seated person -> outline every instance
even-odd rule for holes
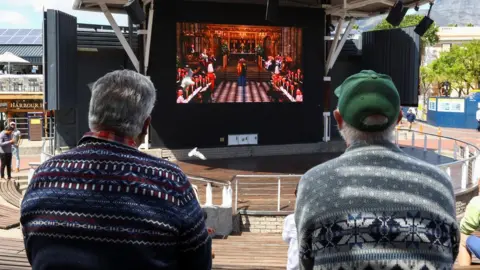
[[[477,197],[472,198],[466,208],[465,214],[461,221],[460,226],[461,240],[459,249],[458,262],[460,266],[466,266],[470,265],[472,261],[471,254],[472,253],[478,258],[480,258],[480,238],[472,234],[480,228],[480,196],[475,196]]]

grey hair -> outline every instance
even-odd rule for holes
[[[383,141],[381,140],[393,141],[393,132],[397,123],[393,124],[389,127],[383,131],[379,132],[367,132],[361,131],[353,127],[345,122],[343,122],[343,127],[339,131],[343,139],[349,144],[359,141],[364,141],[368,143],[372,143],[376,141]],[[385,116],[380,116],[374,115],[376,116],[370,116],[366,118],[363,122],[367,125],[373,125],[384,124],[387,120]]]
[[[89,128],[93,131],[100,131],[104,130],[114,132],[119,135],[124,136],[135,137],[141,134],[145,121],[150,115],[153,109],[156,99],[156,91],[154,86],[150,79],[139,73],[129,70],[119,70],[108,73],[96,81],[93,86],[89,108]]]

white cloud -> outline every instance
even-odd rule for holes
[[[36,12],[41,12],[45,9],[55,9],[72,15],[77,17],[77,22],[80,23],[97,24],[108,25],[109,24],[105,17],[103,13],[99,12],[92,12],[72,10],[74,0],[0,0],[1,1],[6,1],[12,7],[17,7],[20,9],[27,8],[31,9]],[[115,14],[114,17],[119,25],[125,26],[129,23],[126,15]]]
[[[28,18],[27,18],[22,14],[18,12],[14,11],[2,10],[0,10],[0,23],[7,23],[11,25],[20,26],[28,24]]]

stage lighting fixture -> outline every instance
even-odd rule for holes
[[[265,20],[272,22],[278,21],[279,2],[279,0],[267,0],[267,2]]]
[[[430,5],[429,10],[427,14],[420,22],[414,30],[419,36],[423,36],[434,22],[429,16],[430,16],[430,13],[433,6],[433,2],[430,2]]]
[[[133,24],[139,24],[143,23],[146,19],[146,15],[144,12],[139,0],[129,0],[124,6],[124,8],[126,12],[131,20]]]
[[[399,26],[406,14],[408,10],[408,8],[404,7],[402,0],[397,0],[397,1],[390,11],[386,19],[386,21],[392,25],[393,26]]]

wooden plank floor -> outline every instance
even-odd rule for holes
[[[215,254],[215,258],[213,261],[214,269],[247,269],[251,270],[262,269],[286,269],[288,245],[282,241],[280,234],[264,234],[244,233],[240,236],[230,236],[226,239],[213,239],[213,250]]]
[[[282,241],[280,234],[264,234],[244,233],[240,236],[230,236],[226,239],[213,239],[213,249],[216,256],[213,262],[213,270],[230,270],[234,269],[241,270],[283,270],[286,266],[288,245]],[[0,238],[0,270],[30,270],[31,268],[27,259],[22,239]],[[474,265],[466,267],[459,267],[457,266],[453,269],[480,269],[480,265]]]
[[[24,248],[24,244],[22,239],[0,238],[0,270],[26,270],[31,269],[29,262],[28,262]]]
[[[20,213],[19,209],[15,209],[15,208],[2,205],[0,205],[0,229],[8,229],[19,226]]]

